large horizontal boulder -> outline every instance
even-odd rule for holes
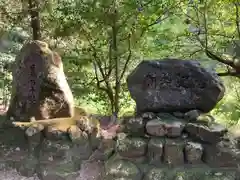
[[[201,66],[199,62],[191,60],[165,59],[160,60],[148,60],[142,61],[128,77],[127,82],[131,97],[135,100],[137,108],[137,112],[140,113],[148,111],[153,112],[186,112],[193,109],[197,109],[203,112],[208,112],[214,108],[217,103],[223,98],[225,90],[223,83],[216,73]]]
[[[65,75],[63,68],[63,64],[60,56],[55,52],[51,50],[45,42],[37,41],[32,41],[25,44],[22,48],[17,56],[13,65],[12,72],[13,80],[12,85],[11,100],[9,108],[7,114],[10,119],[14,119],[20,121],[28,121],[31,119],[39,120],[40,119],[46,119],[62,117],[66,117],[73,116],[74,106],[73,96],[67,81]]]

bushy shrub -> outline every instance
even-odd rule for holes
[[[227,77],[223,78],[226,89],[225,95],[224,97],[216,106],[212,111],[211,113],[213,114],[217,121],[218,121],[225,124],[230,126],[235,124],[239,122],[237,121],[240,121],[240,82],[239,78],[230,77]]]

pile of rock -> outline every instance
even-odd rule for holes
[[[106,139],[98,137],[96,132],[86,133],[90,123],[86,122],[86,129],[75,126],[70,126],[66,135],[62,134],[55,139],[51,139],[53,131],[45,132],[46,138],[42,141],[41,133],[37,133],[30,127],[27,132],[30,151],[23,148],[15,148],[15,151],[2,151],[4,165],[9,163],[25,176],[31,176],[36,172],[40,179],[47,180],[51,179],[84,180],[110,180],[114,179],[123,180],[147,180],[166,179],[177,180],[182,179],[187,180],[202,179],[237,180],[237,169],[240,165],[240,150],[235,147],[235,143],[228,135],[227,129],[214,121],[213,117],[206,115],[224,95],[224,88],[223,84],[216,74],[202,67],[195,61],[185,61],[173,59],[151,61],[143,61],[129,76],[127,80],[129,90],[132,97],[136,102],[136,117],[124,117],[121,126],[122,131],[118,133],[109,131],[118,129],[102,130],[102,135],[106,134],[115,137]],[[37,41],[27,44],[16,58],[16,64],[13,70],[14,77],[12,98],[8,116],[19,120],[28,120],[33,116],[36,120],[57,117],[65,117],[72,114],[73,106],[73,98],[64,74],[61,59],[43,43]],[[231,170],[224,173],[221,169],[213,172],[210,168],[227,168]],[[20,157],[16,161],[16,153]],[[29,81],[36,82],[29,85]],[[13,137],[10,135],[4,137]]]
[[[131,96],[136,101],[137,109],[137,113],[136,117],[125,117],[122,122],[123,126],[123,132],[118,134],[114,155],[106,162],[106,180],[115,177],[126,179],[142,179],[146,180],[161,179],[198,179],[215,179],[203,173],[200,175],[189,175],[192,173],[187,173],[183,176],[179,177],[177,172],[171,178],[166,169],[170,167],[173,172],[176,167],[194,167],[205,166],[215,168],[238,168],[240,164],[240,150],[236,148],[234,141],[229,136],[227,129],[223,126],[215,122],[214,118],[206,113],[210,111],[223,96],[224,92],[224,86],[220,79],[212,72],[203,68],[195,61],[184,61],[173,59],[168,59],[159,61],[144,61],[128,76],[128,85]],[[225,176],[221,179],[235,179],[235,176]],[[185,170],[180,170],[181,173],[186,172]]]
[[[237,156],[233,158],[228,157],[227,162],[225,159],[227,154],[237,155],[237,152],[231,152],[230,146],[228,151],[222,147],[223,143],[231,143],[230,139],[228,139],[227,129],[223,126],[214,122],[208,122],[208,116],[203,117],[206,121],[201,120],[194,122],[190,122],[186,119],[181,119],[171,114],[165,113],[160,113],[156,114],[152,113],[144,113],[143,115],[136,118],[132,117],[127,118],[124,122],[125,124],[124,133],[117,134],[119,137],[117,141],[118,146],[117,149],[120,155],[128,157],[148,157],[148,164],[160,165],[167,164],[172,166],[181,165],[185,163],[192,164],[198,164],[204,162],[208,163],[210,165],[215,165],[218,167],[231,165],[232,166],[237,167],[240,159],[235,159]],[[216,148],[219,152],[223,151],[223,154],[216,154],[208,149],[210,147]]]
[[[218,168],[230,168],[237,170],[240,164],[240,150],[236,148],[234,142],[229,137],[226,128],[217,123],[208,121],[208,116],[200,115],[193,121],[189,122],[188,115],[196,113],[196,111],[195,110],[185,113],[185,118],[180,118],[168,113],[144,113],[136,117],[128,117],[123,120],[124,128],[124,132],[118,134],[114,154],[106,163],[107,179],[115,177],[121,178],[138,179],[145,177],[146,180],[151,180],[165,177],[166,178],[170,176],[166,174],[169,167],[174,171],[179,168],[188,167],[194,168],[199,167]],[[201,172],[200,175],[192,175],[186,179],[195,179],[199,177],[212,179],[208,175]],[[236,178],[231,176],[230,180]],[[186,172],[183,169],[179,172]],[[221,179],[228,178],[225,176]],[[178,179],[176,174],[175,178]],[[185,180],[186,176],[183,177]]]

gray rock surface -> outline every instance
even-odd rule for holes
[[[159,116],[158,118],[148,121],[146,125],[146,130],[148,134],[155,136],[162,136],[173,137],[177,137],[181,136],[183,130],[185,125],[185,123],[184,121],[173,116],[169,114],[161,114],[157,115]]]
[[[166,139],[166,142],[164,148],[164,162],[170,166],[180,166],[184,164],[184,155],[183,151],[185,143],[183,142],[185,141],[180,140]]]
[[[10,104],[7,112],[8,118],[12,117],[14,119],[22,121],[29,121],[32,117],[36,120],[60,117],[67,117],[73,115],[74,106],[74,102],[73,95],[66,79],[61,58],[57,53],[51,50],[45,42],[37,41],[31,41],[23,46],[19,53],[16,57],[12,71],[13,81],[12,85],[11,98]]]
[[[172,59],[161,59],[163,60],[142,61],[128,77],[127,80],[127,84],[132,98],[135,100],[137,108],[137,112],[165,112],[163,111],[174,112],[178,111],[182,112],[186,112],[193,109],[198,109],[204,112],[208,112],[213,109],[217,102],[221,100],[225,91],[224,85],[216,73],[210,71],[204,68],[196,61]]]
[[[193,142],[188,142],[185,147],[184,150],[185,158],[187,162],[187,163],[192,164],[197,164],[201,163],[202,159],[203,152],[203,148],[201,144]]]
[[[196,138],[202,141],[215,144],[221,140],[224,135],[227,131],[226,127],[223,126],[223,125],[216,123],[200,122],[196,122],[198,123],[189,123],[185,126],[185,130],[191,137]]]

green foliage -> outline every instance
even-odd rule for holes
[[[224,80],[226,88],[226,93],[224,97],[217,105],[211,113],[216,117],[216,120],[222,123],[224,123],[228,125],[234,125],[240,122],[240,80],[237,78],[229,77],[225,77]]]

